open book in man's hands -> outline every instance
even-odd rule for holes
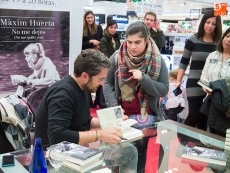
[[[121,106],[116,106],[114,107],[113,107],[97,110],[97,115],[99,119],[100,125],[102,129],[109,127],[117,127],[121,129],[122,130],[123,138],[128,140],[122,140],[121,142],[138,140],[136,139],[142,138],[143,134],[141,130],[133,128],[132,126],[137,123],[137,121],[133,119],[122,120],[124,115]]]
[[[197,83],[197,84],[201,86],[210,92],[212,92],[212,90],[209,85],[209,82],[205,80],[200,79]]]

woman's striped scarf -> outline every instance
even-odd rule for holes
[[[148,95],[145,91],[140,85],[138,81],[138,80],[133,79],[132,74],[128,71],[134,69],[138,69],[144,74],[148,74],[153,80],[157,80],[159,76],[161,68],[161,58],[159,50],[154,42],[150,37],[148,42],[147,47],[144,54],[142,56],[138,57],[134,57],[128,52],[127,47],[127,41],[123,42],[117,55],[118,67],[116,74],[117,74],[118,81],[121,92],[121,95],[122,101],[132,101],[135,97],[135,92],[138,92],[138,97],[140,102],[141,108],[140,106],[141,114],[144,121],[147,117],[147,112],[149,108]]]

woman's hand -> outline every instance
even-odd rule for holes
[[[143,75],[141,71],[136,69],[134,70],[129,70],[129,73],[132,73],[134,79],[141,80],[143,77]]]
[[[95,46],[94,47],[95,50],[100,50],[100,49],[99,45]]]
[[[206,89],[205,88],[205,92],[209,95],[211,95],[211,92]]]
[[[89,41],[89,43],[95,45],[93,46],[98,46],[100,42],[97,40],[93,39]]]

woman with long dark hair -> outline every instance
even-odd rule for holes
[[[111,65],[108,72],[103,88],[106,103],[108,107],[114,106],[120,104],[129,118],[137,120],[139,122],[134,126],[140,129],[153,126],[156,121],[163,120],[163,116],[158,103],[160,97],[165,96],[168,92],[169,87],[168,70],[156,44],[149,36],[148,31],[144,24],[141,22],[134,22],[127,28],[125,41],[121,45],[118,51],[113,54],[110,58]]]
[[[199,110],[203,102],[203,98],[205,97],[205,93],[202,89],[197,83],[200,78],[202,69],[203,69],[206,59],[211,52],[215,51],[217,44],[221,37],[222,33],[222,27],[221,20],[220,16],[214,16],[214,9],[206,12],[201,20],[198,30],[198,32],[191,36],[190,36],[185,45],[183,54],[182,58],[180,62],[178,74],[177,79],[177,88],[180,87],[182,79],[185,73],[186,67],[190,64],[190,69],[186,86],[186,91],[189,107],[189,112],[184,124],[204,130],[208,129],[207,128],[207,116],[206,116],[199,112]]]
[[[120,45],[120,40],[119,36],[116,32],[117,26],[117,24],[115,20],[108,20],[106,28],[105,28],[103,37],[101,38],[99,46],[100,46],[100,51],[105,54],[108,58],[118,49],[119,49]]]

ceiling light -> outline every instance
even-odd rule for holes
[[[193,4],[189,4],[192,6],[193,6]]]
[[[176,3],[176,1],[172,1],[172,3]]]

